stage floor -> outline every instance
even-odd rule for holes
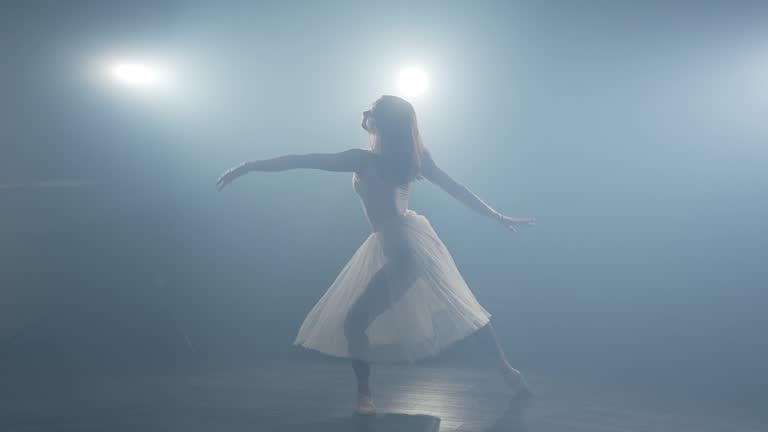
[[[293,362],[221,372],[181,376],[87,377],[64,377],[37,379],[18,377],[0,388],[0,432],[63,431],[166,431],[287,431],[327,431],[468,432],[496,431],[673,432],[754,432],[768,430],[768,425],[755,418],[746,418],[687,403],[644,398],[614,389],[586,388],[544,376],[529,373],[528,378],[537,397],[525,403],[515,402],[494,369],[423,366],[375,366],[373,375],[374,399],[380,413],[374,417],[354,416],[354,381],[351,368],[344,362]]]

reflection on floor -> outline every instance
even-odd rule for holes
[[[536,392],[535,400],[523,403],[514,401],[494,370],[427,366],[378,366],[374,368],[374,397],[379,413],[373,417],[354,416],[354,379],[349,365],[340,361],[315,363],[300,362],[188,376],[94,377],[65,377],[38,379],[19,377],[0,387],[0,431],[132,431],[217,431],[280,431],[433,432],[568,431],[611,432],[644,431],[707,432],[767,430],[763,424],[710,411],[693,413],[665,403],[643,404],[636,401],[629,395],[606,391],[578,389],[546,376],[528,374],[529,381]]]
[[[337,417],[324,420],[312,421],[305,423],[287,424],[275,427],[274,431],[283,432],[315,431],[320,432],[387,432],[391,431],[406,432],[440,432],[440,419],[436,417],[427,415],[413,415],[393,413],[385,413],[377,416],[351,416]]]

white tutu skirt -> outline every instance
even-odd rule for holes
[[[354,358],[372,362],[410,362],[434,355],[486,325],[492,315],[478,303],[457,268],[452,257],[425,217],[411,210],[373,232],[352,257],[326,292],[308,314],[299,331],[294,344],[337,357]]]

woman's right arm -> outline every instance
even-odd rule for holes
[[[535,221],[531,218],[510,218],[495,210],[462,184],[455,180],[437,165],[434,161],[429,151],[425,149],[421,161],[421,171],[423,176],[438,186],[459,201],[471,209],[504,225],[515,232],[514,225],[521,224],[533,224]]]
[[[217,179],[217,189],[222,189],[239,177],[253,171],[271,172],[302,168],[314,169],[339,172],[357,172],[363,168],[372,155],[369,151],[356,148],[340,152],[332,153],[291,154],[268,159],[247,161],[228,170]]]

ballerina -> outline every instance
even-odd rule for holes
[[[438,354],[452,344],[478,331],[492,348],[504,379],[513,389],[518,398],[528,398],[532,394],[522,374],[512,366],[500,344],[490,320],[491,314],[480,305],[459,272],[452,257],[425,217],[408,208],[409,189],[415,180],[426,178],[470,208],[515,232],[518,226],[534,225],[535,219],[508,217],[495,210],[439,167],[421,140],[413,107],[409,102],[396,96],[384,95],[363,113],[361,126],[369,135],[369,149],[351,149],[337,153],[318,153],[282,156],[271,159],[248,161],[227,170],[216,182],[219,191],[237,178],[252,171],[279,171],[302,168],[353,173],[353,186],[373,231],[343,268],[333,283],[308,314],[300,328],[294,344],[333,356],[351,359],[358,386],[358,404],[356,414],[375,415],[370,384],[370,363],[404,361],[410,362]]]

